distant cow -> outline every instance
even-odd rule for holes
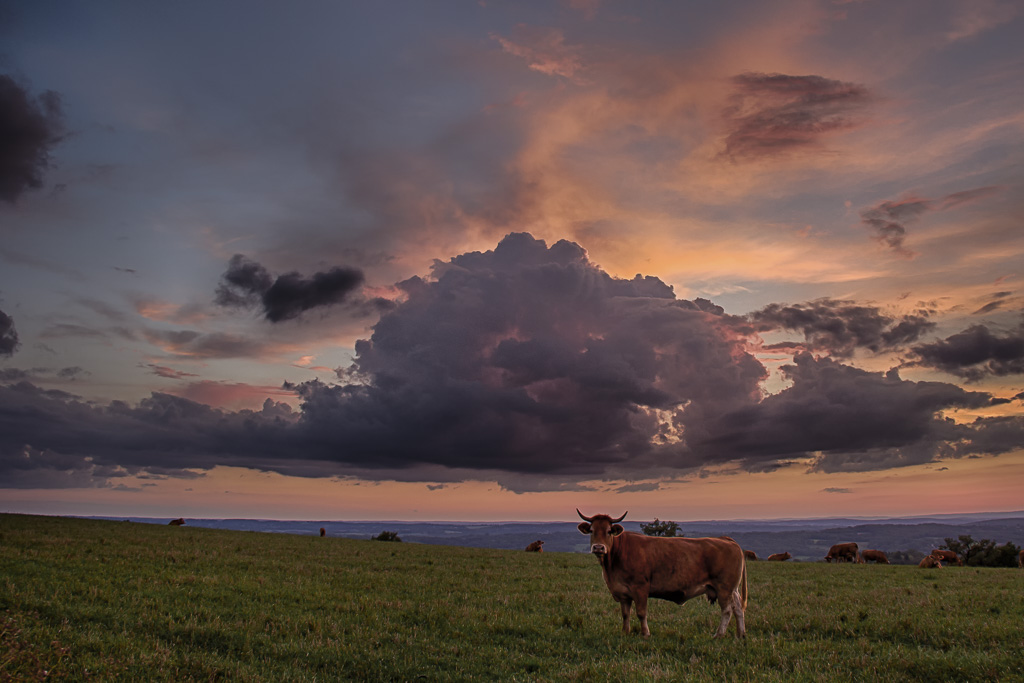
[[[943,566],[937,557],[930,555],[923,558],[919,564],[919,568],[940,568]]]
[[[648,598],[664,599],[680,604],[704,593],[712,603],[719,600],[722,616],[715,637],[725,636],[731,618],[736,615],[736,633],[738,637],[745,637],[744,611],[747,603],[747,585],[744,553],[735,541],[719,538],[654,537],[627,531],[619,524],[626,514],[614,519],[604,513],[588,517],[576,510],[583,522],[577,526],[580,532],[590,536],[590,548],[602,567],[604,579],[611,594],[621,607],[623,633],[628,633],[632,603],[636,602],[636,613],[640,621],[642,635],[648,638],[647,605]]]
[[[744,555],[746,559],[755,561],[758,560],[755,552],[750,550],[744,550]]]
[[[183,518],[180,518],[172,520],[167,524],[176,526],[180,526],[185,524],[185,520]]]
[[[320,531],[320,535],[321,537],[325,537],[326,535],[326,529],[322,527],[321,527],[319,531]]]
[[[866,549],[861,552],[861,563],[874,562],[881,564],[890,564],[885,553],[879,550]]]
[[[930,554],[931,556],[935,557],[942,562],[948,563],[954,563],[958,566],[962,566],[962,562],[958,555],[953,551],[949,550],[933,549]]]
[[[842,543],[833,545],[824,559],[831,564],[833,559],[839,562],[846,561],[857,562],[858,552],[858,544],[854,542]]]
[[[791,559],[791,555],[788,551],[783,553],[778,553],[769,555],[767,559],[769,561],[785,561]]]
[[[538,540],[529,544],[526,548],[526,552],[543,552],[544,540]]]

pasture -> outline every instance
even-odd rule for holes
[[[750,562],[746,641],[711,639],[720,610],[700,597],[681,606],[652,599],[649,616],[652,638],[620,634],[619,611],[603,583],[596,559],[584,554],[492,550],[0,514],[0,680],[457,681],[785,681],[1024,680],[1024,570],[950,567],[931,571],[908,566]]]

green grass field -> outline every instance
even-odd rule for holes
[[[750,562],[748,566],[750,594],[746,640],[711,639],[720,611],[701,597],[682,606],[652,600],[649,639],[621,634],[618,607],[605,589],[596,560],[588,555],[476,549],[0,514],[0,680],[243,681],[682,681],[916,680],[920,681],[1024,681],[1024,571],[1013,569],[942,568]]]

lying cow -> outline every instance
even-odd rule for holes
[[[185,525],[185,521],[182,517],[177,519],[172,520],[167,524],[177,526]]]
[[[854,542],[842,543],[833,545],[824,559],[830,564],[834,558],[837,562],[848,561],[857,563],[858,553],[858,544]]]
[[[791,554],[787,551],[783,553],[777,553],[769,555],[767,559],[769,561],[785,561],[791,559]]]
[[[744,550],[744,555],[746,559],[750,560],[757,561],[758,559],[755,552],[750,550]]]
[[[935,549],[931,551],[930,555],[937,558],[939,561],[947,563],[947,564],[954,563],[958,566],[962,566],[962,562],[958,555],[954,551],[948,550]]]
[[[870,549],[865,549],[860,553],[861,559],[861,563],[873,562],[881,564],[890,564],[885,553],[883,551]]]
[[[919,564],[919,568],[941,568],[942,566],[941,562],[934,556],[930,555],[923,558]]]
[[[526,548],[526,552],[537,552],[542,553],[543,549],[544,541],[538,540],[529,544]]]
[[[722,538],[653,537],[627,531],[619,524],[626,514],[614,519],[604,513],[588,517],[576,510],[583,522],[577,526],[580,532],[590,536],[591,553],[599,560],[607,587],[621,608],[623,633],[628,633],[632,603],[636,602],[636,611],[644,638],[650,636],[647,618],[647,598],[665,599],[680,604],[699,595],[707,595],[710,602],[719,601],[722,615],[715,637],[725,636],[731,618],[736,615],[736,637],[745,637],[744,611],[747,603],[747,581],[743,551],[734,540]]]

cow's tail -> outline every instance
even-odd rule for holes
[[[747,606],[748,596],[747,581],[746,562],[746,558],[741,556],[742,565],[741,567],[741,571],[740,594],[742,607],[745,612]]]

